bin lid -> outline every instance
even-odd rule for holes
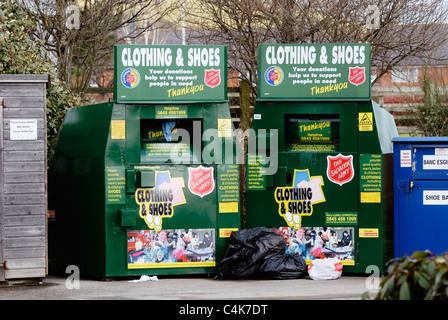
[[[392,140],[393,143],[448,143],[448,137],[394,137]]]
[[[379,140],[382,152],[385,154],[389,153],[393,153],[393,145],[391,142],[394,137],[398,137],[399,135],[395,122],[393,115],[386,110],[380,107],[376,102],[372,100],[371,102],[377,127]]]

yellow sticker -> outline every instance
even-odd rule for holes
[[[194,268],[199,267],[215,267],[217,262],[213,261],[206,261],[200,262],[202,261],[198,262],[187,262],[155,263],[134,263],[132,264],[130,263],[127,265],[128,269],[144,269],[148,268],[155,269],[168,268],[172,268],[181,267],[179,268],[190,267]]]
[[[239,208],[238,202],[219,202],[219,212],[222,213],[237,213]]]
[[[364,113],[359,113],[359,131],[373,131],[373,117],[372,112],[362,112]]]
[[[361,192],[361,203],[381,203],[381,192]]]
[[[359,229],[359,237],[362,238],[379,238],[379,229],[377,228],[362,228],[364,229]]]
[[[112,120],[111,123],[111,139],[125,139],[125,120]]]
[[[221,228],[223,229],[219,229],[219,237],[222,238],[226,238],[230,237],[230,236],[232,232],[233,231],[237,231],[240,229],[236,228]]]
[[[232,135],[232,130],[231,119],[218,119],[218,137],[231,137]]]

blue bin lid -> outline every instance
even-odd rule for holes
[[[392,140],[393,143],[442,143],[448,143],[448,137],[394,137]]]

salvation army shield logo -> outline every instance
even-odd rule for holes
[[[206,68],[205,72],[205,76],[204,81],[206,85],[212,88],[216,87],[221,83],[221,79],[220,70],[216,70],[212,68],[212,69],[207,70]]]
[[[214,182],[213,167],[207,168],[200,166],[196,168],[189,168],[189,176],[188,185],[190,192],[198,196],[203,197],[211,193],[214,189]]]
[[[138,71],[136,69],[132,68],[127,68],[122,72],[121,77],[121,81],[123,85],[127,88],[131,89],[137,87],[140,82],[140,75]]]
[[[341,153],[336,156],[327,156],[327,176],[330,181],[341,186],[346,183],[350,182],[354,178],[353,155],[343,156]]]
[[[362,84],[364,83],[366,79],[365,72],[365,67],[361,67],[355,66],[357,67],[349,67],[349,74],[348,79],[350,83],[357,86]]]
[[[282,82],[284,77],[284,73],[282,69],[280,67],[276,66],[270,66],[266,71],[264,76],[265,80],[269,85],[274,86],[280,85]]]

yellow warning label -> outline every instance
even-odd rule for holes
[[[219,231],[219,237],[222,238],[230,237],[231,233],[233,232],[231,231],[237,231],[240,229],[236,228],[220,228]]]
[[[231,119],[218,119],[218,137],[230,137],[232,136],[232,132]]]
[[[361,197],[361,203],[381,203],[381,192],[361,192],[360,199]]]
[[[373,117],[372,112],[362,112],[364,113],[359,113],[359,131],[372,131],[373,129]]]
[[[234,213],[239,211],[239,204],[236,200],[236,202],[219,202],[219,212],[222,213]]]
[[[112,120],[111,123],[111,139],[125,139],[125,120]]]
[[[371,228],[367,229],[359,229],[359,237],[362,238],[378,238],[379,236],[379,229],[377,228]]]

